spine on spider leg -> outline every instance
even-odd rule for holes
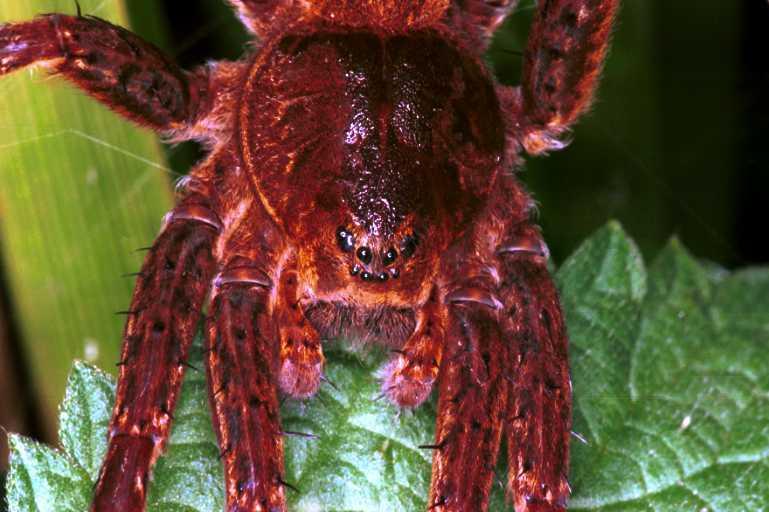
[[[440,394],[435,439],[432,477],[428,509],[443,512],[459,512],[487,510],[490,490],[494,473],[494,464],[500,444],[507,397],[507,382],[503,375],[507,348],[501,337],[495,312],[490,307],[474,302],[451,304],[449,326],[447,334],[448,347],[441,367],[439,385]]]
[[[261,274],[257,270],[239,268],[237,272],[240,283],[225,278],[213,297],[208,327],[207,368],[210,400],[213,412],[214,427],[217,434],[225,471],[227,511],[254,510],[285,511],[285,489],[287,485],[283,479],[283,442],[279,414],[277,371],[279,366],[279,351],[277,330],[267,310],[269,290]]]
[[[514,502],[516,512],[565,511],[570,490],[568,482],[569,440],[571,425],[571,385],[568,363],[568,340],[556,289],[548,272],[542,254],[534,254],[532,248],[538,243],[530,236],[524,237],[529,243],[517,243],[507,252],[500,255],[503,289],[499,292],[505,306],[502,324],[505,337],[511,341],[512,357],[508,360],[509,390],[510,401],[506,419],[508,450],[509,491]]]
[[[135,289],[126,326],[115,405],[109,431],[109,447],[98,478],[92,512],[120,511],[125,512],[143,512],[149,472],[163,448],[169,432],[174,407],[182,381],[190,345],[193,338],[203,301],[208,290],[214,266],[212,247],[218,232],[213,214],[200,204],[183,204],[174,210],[169,222],[147,256]]]

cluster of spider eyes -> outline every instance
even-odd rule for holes
[[[372,273],[365,269],[363,265],[367,265],[373,260],[373,255],[372,251],[369,247],[363,246],[359,247],[355,251],[355,240],[351,231],[344,227],[338,227],[336,234],[337,242],[341,250],[348,253],[354,250],[357,259],[360,263],[353,264],[350,268],[351,275],[358,276],[364,281],[371,281],[376,280],[380,282],[385,282],[391,277],[396,280],[400,275],[399,268],[391,266],[399,257],[408,258],[415,252],[418,240],[415,234],[407,235],[403,240],[400,248],[400,252],[394,247],[390,247],[387,251],[382,254],[381,261],[384,266],[390,268],[377,274]]]

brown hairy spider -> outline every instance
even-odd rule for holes
[[[517,512],[565,510],[570,490],[567,482],[571,404],[566,332],[556,291],[546,269],[547,249],[531,219],[532,201],[509,170],[520,162],[520,153],[538,154],[563,147],[561,137],[589,105],[603,61],[618,0],[541,0],[525,52],[521,87],[497,85],[480,58],[491,35],[517,0],[230,0],[257,41],[256,50],[238,62],[219,62],[188,72],[177,67],[157,49],[126,30],[94,17],[52,14],[0,27],[0,74],[41,62],[119,113],[174,140],[197,139],[208,147],[208,156],[192,170],[178,205],[171,211],[139,274],[125,331],[116,402],[109,431],[109,447],[97,483],[91,511],[144,511],[149,472],[166,443],[197,319],[208,296],[206,364],[214,426],[223,455],[227,511],[286,511],[278,392],[303,399],[316,393],[323,371],[322,340],[341,337],[378,341],[390,347],[396,355],[381,371],[383,391],[396,406],[415,407],[425,400],[437,382],[439,398],[429,510],[461,512],[486,510],[501,435],[507,435],[510,497]]]

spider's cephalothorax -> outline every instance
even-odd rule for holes
[[[92,504],[92,511],[143,511],[149,472],[166,442],[195,324],[206,297],[210,297],[206,363],[215,430],[223,453],[228,511],[280,511],[286,509],[278,393],[307,398],[316,392],[323,370],[322,340],[339,336],[387,343],[396,355],[381,371],[383,391],[397,406],[419,406],[436,384],[440,392],[429,510],[459,512],[485,510],[502,434],[507,436],[510,497],[517,512],[565,510],[569,492],[567,480],[571,403],[566,334],[556,292],[546,269],[547,250],[530,218],[531,202],[510,171],[522,151],[535,154],[561,148],[560,136],[588,106],[604,57],[617,0],[541,0],[526,49],[521,87],[496,85],[480,59],[489,36],[515,5],[516,0],[230,0],[258,40],[257,50],[240,62],[214,64],[189,72],[179,69],[158,50],[127,31],[96,18],[51,14],[31,21],[0,26],[0,75],[39,61],[132,120],[178,140],[197,138],[211,148],[208,157],[191,171],[178,204],[170,214],[139,275],[125,332],[117,398],[109,434],[109,445]]]

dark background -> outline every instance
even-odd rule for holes
[[[769,6],[765,0],[674,2],[659,0],[624,0],[608,62],[594,108],[575,128],[570,148],[544,158],[529,159],[521,175],[540,204],[540,220],[557,264],[563,260],[586,236],[612,218],[619,219],[650,259],[672,235],[678,236],[695,255],[731,268],[769,261],[769,242],[763,234],[764,208],[769,202],[769,144],[764,139],[769,133],[769,105],[764,96],[769,80],[769,55],[766,36],[769,32]],[[223,1],[191,0],[182,10],[167,1],[164,15],[167,33],[160,43],[185,66],[195,66],[208,59],[238,58],[248,43],[248,37]],[[520,70],[520,55],[533,11],[533,0],[524,0],[496,36],[488,56],[501,82],[516,85]],[[190,147],[171,149],[171,164],[184,171],[196,154]],[[141,26],[142,13],[135,13],[137,28]]]
[[[540,204],[540,221],[556,263],[562,262],[584,238],[611,218],[619,219],[649,260],[675,234],[696,256],[730,268],[769,262],[765,209],[769,203],[769,98],[769,6],[765,0],[701,0],[694,2],[659,0],[624,0],[614,40],[595,106],[574,130],[572,146],[557,154],[529,160],[520,174]],[[190,0],[181,7],[179,2],[165,2],[160,14],[137,0],[128,2],[135,30],[153,40],[188,68],[213,59],[237,59],[245,49],[249,38],[222,0]],[[11,341],[0,350],[0,387],[26,409],[0,412],[10,429],[35,436],[40,432],[31,395],[26,397],[16,345],[18,340],[2,279],[0,275],[0,337]],[[520,57],[534,1],[522,0],[519,11],[506,22],[487,55],[501,82],[515,85],[520,69]],[[173,168],[184,172],[201,153],[192,143],[167,149]]]

